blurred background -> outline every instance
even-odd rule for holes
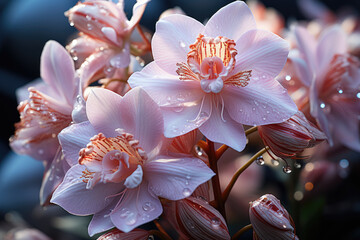
[[[20,229],[26,227],[37,228],[53,239],[87,239],[86,225],[90,218],[69,217],[62,209],[49,207],[44,209],[39,206],[39,192],[43,171],[42,163],[28,157],[15,155],[8,146],[8,138],[14,133],[14,123],[19,121],[19,116],[17,110],[16,89],[26,84],[40,76],[40,57],[44,44],[50,39],[55,40],[65,46],[73,36],[77,33],[76,29],[70,26],[63,13],[76,4],[77,0],[0,0],[0,104],[2,111],[0,134],[0,240],[12,229]],[[278,193],[278,197],[293,216],[297,226],[297,231],[300,239],[360,239],[360,185],[359,181],[360,165],[359,155],[344,149],[337,149],[330,157],[336,164],[336,169],[346,169],[346,176],[342,177],[334,182],[325,182],[325,191],[320,191],[312,195],[307,202],[304,196],[294,201],[295,189],[288,195],[289,183],[291,189],[291,178],[296,178],[296,171],[284,180],[283,174],[278,173],[269,167],[262,167],[261,171],[257,170],[249,171],[248,177],[262,193],[273,190]],[[212,16],[221,7],[233,1],[225,0],[151,0],[140,23],[150,31],[154,31],[154,26],[161,13],[169,8],[178,6],[188,15],[202,22]],[[276,9],[284,19],[287,27],[289,23],[299,20],[307,20],[307,13],[300,10],[296,1],[284,0],[264,0],[260,2],[267,7]],[[335,13],[347,11],[360,13],[360,0],[327,0],[324,4]],[[239,205],[245,209],[239,212],[245,215],[239,222],[229,226],[230,230],[234,232],[243,224],[248,224],[247,208],[249,199],[242,198],[245,204],[233,196],[232,204]],[[130,18],[135,0],[124,0],[126,12]],[[322,178],[329,166],[325,164],[314,178]],[[252,239],[251,231],[242,239]],[[253,201],[262,195],[258,193],[253,196]],[[228,158],[232,157],[235,153],[228,152]],[[226,172],[226,166],[221,170]]]

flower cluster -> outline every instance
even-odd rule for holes
[[[235,1],[220,9],[204,24],[186,15],[180,10],[169,10],[157,21],[155,33],[144,32],[139,23],[149,0],[137,0],[130,21],[126,18],[123,1],[85,0],[64,13],[70,24],[78,29],[79,35],[65,47],[52,40],[45,45],[41,59],[41,80],[28,87],[28,94],[21,96],[19,107],[20,122],[15,125],[16,131],[10,142],[12,149],[20,154],[25,154],[44,162],[46,167],[40,195],[42,205],[57,204],[73,215],[93,215],[87,230],[90,236],[107,231],[100,239],[147,239],[153,234],[165,240],[177,235],[182,239],[231,239],[225,205],[231,191],[240,174],[255,161],[261,165],[270,160],[279,165],[279,158],[285,162],[284,172],[291,173],[292,160],[306,160],[310,158],[304,151],[327,139],[329,146],[342,145],[360,152],[359,124],[360,102],[360,61],[349,49],[346,32],[338,25],[331,26],[316,34],[307,26],[296,24],[286,31],[280,14],[268,11],[258,3],[250,2],[251,11],[245,2]],[[269,193],[251,202],[249,210],[250,225],[235,233],[234,238],[252,226],[254,239],[298,239],[293,219],[277,198]],[[225,189],[220,186],[218,165],[224,152],[230,148],[238,152],[249,152],[247,145],[264,147],[233,175]],[[257,131],[262,141],[252,142],[247,136]],[[154,222],[158,230],[143,230],[142,225]],[[150,52],[153,58],[146,61],[141,58]],[[168,222],[166,231],[161,224],[163,220]]]

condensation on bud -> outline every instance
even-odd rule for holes
[[[291,217],[285,208],[281,204],[279,200],[274,196],[270,194],[266,194],[258,199],[250,203],[249,214],[250,219],[253,229],[254,239],[259,239],[263,240],[268,239],[281,239],[285,240],[292,239],[299,240],[295,233],[295,228],[294,223]]]

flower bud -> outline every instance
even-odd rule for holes
[[[322,132],[309,122],[301,111],[298,111],[296,114],[286,121],[278,124],[263,125],[258,127],[258,131],[265,145],[267,145],[275,156],[282,158],[296,158],[296,155],[302,152],[307,148],[313,147],[317,143],[327,138],[325,137],[324,132]]]
[[[97,240],[148,240],[150,236],[148,231],[141,229],[135,229],[131,231],[126,233],[121,231],[117,229],[113,229],[113,230],[107,233],[100,236]]]
[[[267,194],[254,201],[250,203],[249,214],[250,219],[253,229],[254,239],[261,239],[259,240],[271,239],[288,240],[293,239],[297,240],[298,238],[295,233],[295,227],[293,221],[291,217],[287,211],[281,204],[279,200],[274,196],[270,194]]]
[[[196,198],[194,197],[189,197],[179,201],[173,202],[172,208],[165,209],[173,212],[175,209],[175,216],[171,220],[171,224],[175,226],[180,234],[185,238],[204,240],[209,240],[214,239],[218,240],[223,239],[230,239],[230,237],[225,220],[220,213],[201,197]]]

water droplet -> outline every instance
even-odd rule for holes
[[[294,167],[298,169],[301,168],[302,164],[301,166],[301,163],[295,162],[294,165]]]
[[[324,109],[326,106],[326,104],[325,103],[321,103],[320,106],[320,108]]]
[[[183,189],[183,194],[185,197],[189,197],[191,194],[191,193],[190,189],[186,188]]]
[[[339,164],[341,168],[348,168],[349,165],[349,161],[347,159],[344,159],[340,160]]]
[[[266,119],[266,117],[261,118],[265,121]]]
[[[218,229],[221,223],[220,219],[216,217],[215,217],[211,219],[211,224],[212,228],[217,229]]]
[[[180,47],[185,48],[186,46],[185,42],[181,41],[179,43]]]
[[[255,100],[254,99],[254,104],[257,106],[260,104]]]
[[[342,88],[341,90],[340,88],[338,91],[339,94],[342,94],[343,92]]]
[[[292,172],[292,170],[290,166],[283,166],[283,172],[288,174]]]
[[[189,181],[187,180],[185,180],[185,185],[189,185]]]
[[[188,223],[187,221],[188,226],[192,229],[194,229],[195,228],[194,223],[189,221]]]
[[[38,154],[42,155],[44,152],[44,150],[43,149],[39,149],[38,152]]]
[[[151,211],[155,209],[152,203],[150,202],[146,202],[142,205],[142,209],[147,212]]]
[[[202,156],[203,155],[203,151],[202,148],[197,145],[195,145],[194,149],[195,147],[195,151],[198,156]]]
[[[120,214],[120,218],[126,218],[131,212],[126,208],[122,208]]]
[[[252,109],[254,112],[256,110],[254,106]]]
[[[291,80],[291,76],[290,75],[286,75],[285,78],[285,80],[290,81]]]
[[[356,95],[356,97],[360,99],[360,93],[359,91]]]
[[[87,26],[87,28],[90,32],[93,28],[92,24],[88,23]]]
[[[154,236],[152,235],[148,236],[148,239],[146,240],[154,240]]]
[[[264,165],[265,163],[263,156],[259,156],[256,160],[256,163],[259,165]]]
[[[130,213],[127,217],[126,220],[126,224],[129,225],[134,225],[136,223],[137,219],[137,217],[135,213],[131,212]]]
[[[70,26],[74,26],[74,22],[69,19],[69,24]]]
[[[91,21],[92,19],[92,17],[88,15],[85,16],[88,21]]]
[[[275,166],[278,166],[280,164],[279,160],[275,159],[271,159],[271,164]]]

